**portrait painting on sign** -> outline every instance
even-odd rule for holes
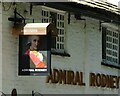
[[[49,41],[46,35],[20,35],[19,38],[19,75],[25,75],[34,76],[45,75],[49,74],[50,68],[50,58],[51,60],[50,53],[50,48],[49,43],[51,43],[47,41]]]

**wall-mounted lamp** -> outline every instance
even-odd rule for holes
[[[8,20],[13,22],[14,24],[12,28],[12,34],[15,35],[47,35],[48,31],[50,33],[51,31],[52,36],[57,36],[57,29],[54,24],[50,23],[29,23],[25,24],[25,18],[17,12],[16,8],[15,7],[14,13],[14,17],[9,17]],[[21,16],[19,17],[19,19],[17,15]]]
[[[17,12],[17,9],[15,7],[14,13],[14,17],[9,17],[8,20],[13,22],[14,23],[14,27],[24,26],[25,24],[25,18]],[[17,15],[18,15],[18,16],[17,17]],[[18,17],[19,16],[21,17]]]

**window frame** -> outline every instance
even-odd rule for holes
[[[58,29],[57,22],[58,22],[58,17],[57,17],[59,13],[59,14],[64,16],[64,35],[63,38],[64,38],[64,42],[60,42],[59,44],[63,43],[64,48],[63,49],[57,49],[57,43],[58,41],[57,40],[58,37],[56,37],[56,43],[55,46],[56,48],[51,48],[51,52],[53,55],[61,55],[61,56],[67,56],[67,57],[70,57],[70,55],[66,52],[66,32],[67,30],[66,30],[66,27],[67,27],[67,21],[66,20],[67,20],[67,15],[69,14],[66,11],[62,11],[62,10],[54,9],[54,8],[50,8],[51,7],[41,6],[41,11],[43,10],[48,11],[49,13],[48,13],[48,16],[50,21],[50,12],[53,12],[57,14],[57,16],[56,16],[56,25]],[[41,22],[42,22],[43,15],[41,14]],[[58,35],[60,35],[59,33]],[[60,21],[62,21],[60,20]],[[41,12],[42,13],[42,12]]]
[[[102,26],[101,25],[102,39],[102,60],[101,64],[109,67],[114,68],[120,69],[120,33],[117,27],[111,26],[109,25],[111,24],[107,24]],[[107,36],[106,30],[107,31],[108,30],[112,31],[112,34],[114,32],[118,32],[118,57],[117,55],[118,59],[118,63],[111,62],[107,61],[106,57],[105,59],[107,52],[106,54],[106,50],[107,46],[106,48]],[[112,35],[112,40],[114,38]],[[114,51],[113,48],[112,51]],[[112,43],[114,44],[113,41]]]

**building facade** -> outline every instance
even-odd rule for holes
[[[81,2],[57,3],[15,3],[11,2],[7,3],[1,3],[1,9],[2,7],[1,14],[2,18],[1,25],[2,29],[0,35],[2,39],[1,54],[2,62],[0,63],[1,73],[1,91],[7,94],[11,93],[12,89],[16,89],[18,94],[32,94],[32,91],[41,93],[42,94],[119,94],[119,71],[120,67],[119,64],[119,39],[120,41],[119,26],[120,22],[119,21],[120,13],[117,8],[113,5],[110,6],[103,2],[104,6],[100,5],[103,7],[98,6],[101,2],[87,2],[86,0]],[[51,58],[51,76],[18,76],[19,48],[19,35],[13,35],[12,32],[13,23],[7,19],[10,17],[14,17],[14,11],[15,7],[19,13],[25,18],[25,23],[42,23],[51,22],[55,24],[58,30],[58,37],[53,39],[51,51],[52,51]],[[88,10],[84,9],[88,7]]]

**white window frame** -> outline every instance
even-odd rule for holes
[[[105,29],[108,31],[111,31],[112,33],[113,34],[110,35],[106,34],[106,58],[107,62],[112,63],[116,65],[119,63],[119,40],[120,36],[119,38],[119,32],[116,31],[109,28]],[[107,57],[110,57],[112,59],[117,59],[117,61],[116,62],[112,60],[112,61],[107,60]],[[118,40],[118,44],[115,44],[113,41],[113,39]],[[111,37],[112,41],[111,43],[108,39],[107,41],[107,37]],[[116,33],[118,34],[118,38],[113,36],[114,34],[113,33]],[[107,51],[107,50],[111,50],[112,53],[108,54]],[[113,49],[113,46],[116,46],[117,48],[117,50]],[[112,48],[108,48],[111,46],[107,46],[107,44],[110,45],[110,43]],[[117,56],[114,56],[113,53],[116,53]]]
[[[104,42],[106,43],[106,47],[105,45],[106,49],[105,47],[106,52],[105,57],[106,55],[106,59],[103,59],[102,57],[102,63],[103,61],[104,65],[109,65],[113,67],[118,68],[119,67],[120,69],[119,59],[120,58],[119,55],[120,50],[119,52],[120,48],[119,50],[120,46],[119,47],[120,43],[119,45],[120,41],[120,35],[119,30],[117,26],[113,24],[104,23],[103,25],[102,23],[102,27],[106,28],[106,38],[105,36],[106,40]],[[114,34],[113,33],[117,33],[118,35],[117,34],[118,37],[113,36]],[[115,45],[117,49],[113,49],[113,45]],[[118,41],[116,42],[118,43],[113,42],[113,39]],[[116,61],[118,62],[113,61],[111,61],[115,59],[118,59]],[[109,59],[108,61],[107,57],[110,57],[111,59],[111,60]],[[108,31],[112,33],[110,34],[107,34]],[[116,53],[116,56],[114,56],[115,54],[112,53],[115,52]],[[106,51],[108,50],[111,50],[111,54],[110,51]],[[104,31],[102,30],[101,30],[102,32]],[[111,46],[108,46],[109,45]]]
[[[46,11],[46,14],[48,11],[48,15],[46,17],[41,14],[41,19],[48,19],[48,22],[51,22],[50,17],[49,19],[50,15],[50,11],[51,12],[57,13],[57,18],[56,22],[57,20],[56,25],[58,30],[58,37],[56,37],[57,39],[56,38],[56,43],[55,48],[51,48],[52,51],[54,52],[61,53],[65,53],[65,46],[66,44],[65,43],[66,39],[65,41],[66,35],[66,19],[67,13],[64,11],[59,10],[52,8],[44,6],[41,6],[42,10],[42,11]],[[61,16],[59,15],[64,16],[64,20],[60,19],[62,20],[58,19],[58,16]],[[63,23],[64,24],[64,28],[63,28],[60,26],[57,25],[61,23],[62,24]],[[63,32],[59,32],[59,30],[64,30],[63,35],[61,34],[59,34]],[[44,22],[41,20],[43,23],[48,23],[46,22]],[[58,47],[59,45],[59,49]],[[60,47],[61,45],[61,49]]]

